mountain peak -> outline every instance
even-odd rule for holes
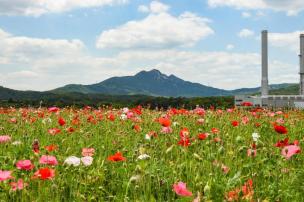
[[[136,94],[140,94],[156,96],[175,97],[189,97],[206,96],[223,95],[223,90],[205,86],[200,84],[196,83],[187,82],[171,74],[169,75],[164,74],[155,68],[150,70],[141,71],[133,76],[115,77],[110,78],[101,82],[97,84],[81,86],[76,86],[80,91],[88,93],[117,94],[116,95]],[[66,88],[60,89],[62,91],[66,90],[70,92],[75,92],[78,90],[74,88]],[[226,94],[230,94],[227,91]]]
[[[160,71],[156,69],[153,69],[149,71],[142,70],[144,71],[141,71],[134,76],[146,74],[153,75],[157,75],[158,76],[163,75]]]

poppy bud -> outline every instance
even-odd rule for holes
[[[35,153],[39,153],[39,141],[36,139],[35,139],[32,144],[32,149]]]

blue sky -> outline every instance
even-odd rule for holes
[[[299,34],[304,32],[304,1],[300,0],[167,0],[160,1],[136,0],[43,0],[39,1],[27,0],[0,1],[0,85],[11,88],[23,90],[48,90],[72,83],[89,84],[99,82],[112,76],[132,75],[142,70],[158,69],[166,74],[173,74],[183,79],[220,88],[229,89],[245,87],[255,87],[260,85],[260,32],[264,29],[269,30],[269,83],[298,82],[298,72]]]

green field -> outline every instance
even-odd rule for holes
[[[131,109],[94,109],[88,108],[82,109],[63,108],[59,109],[33,108],[0,108],[0,171],[0,201],[146,201],[283,201],[303,201],[304,185],[303,155],[300,150],[303,143],[304,111],[279,111],[240,109],[216,110],[212,109],[204,110],[199,108],[191,111],[172,109],[161,111],[145,109],[138,107]],[[30,166],[20,164],[20,160],[30,160]],[[182,186],[179,182],[186,183],[186,189]]]

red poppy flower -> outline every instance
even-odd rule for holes
[[[211,131],[213,134],[218,134],[220,132],[218,128],[212,128]]]
[[[232,120],[231,125],[235,127],[239,125],[239,122],[237,121],[233,121]]]
[[[58,146],[53,144],[43,147],[48,151],[50,152],[53,151],[57,150]]]
[[[61,116],[58,120],[58,124],[61,126],[65,125],[66,123],[66,122]]]
[[[254,191],[253,190],[253,183],[252,179],[249,179],[242,187],[242,192],[243,196],[242,199],[245,199],[250,201],[252,199]]]
[[[190,139],[188,138],[184,138],[180,139],[180,141],[178,142],[178,146],[179,145],[186,147],[190,145]]]
[[[120,161],[124,161],[127,159],[124,157],[123,156],[120,152],[117,152],[117,153],[113,155],[108,157],[108,160],[111,161],[115,162]]]
[[[253,124],[256,126],[254,127],[260,127],[261,125],[261,124],[257,122],[258,123]]]
[[[188,138],[190,133],[189,134],[189,130],[187,128],[183,128],[180,132],[180,138],[184,139],[182,138]]]
[[[84,110],[91,110],[93,108],[89,106],[86,106],[85,105]]]
[[[141,129],[140,125],[134,125],[133,128],[136,132],[140,132],[141,130]]]
[[[242,102],[241,105],[244,106],[248,106],[246,107],[253,106],[253,103],[249,102]]]
[[[298,147],[299,143],[299,140],[294,140],[293,145],[297,145]]]
[[[138,115],[141,115],[142,113],[142,107],[140,105],[135,108],[133,108],[130,110]]]
[[[274,128],[277,133],[282,134],[287,134],[288,130],[287,132],[287,128],[281,125],[274,125]]]
[[[88,115],[87,122],[94,124],[98,123],[97,122],[97,121],[94,116],[90,115],[89,117]]]
[[[78,117],[74,117],[72,121],[72,125],[79,125],[80,123],[80,121]]]
[[[72,127],[69,127],[65,130],[70,133],[71,133],[75,131],[76,130]]]
[[[228,201],[238,201],[239,195],[240,190],[237,188],[236,189],[228,192],[225,196],[225,197],[227,200]]]
[[[282,148],[289,145],[289,138],[285,138],[284,140],[279,141],[275,144],[275,148],[276,147]]]
[[[55,177],[55,171],[54,169],[50,169],[46,167],[47,168],[41,168],[37,171],[34,174],[34,178],[38,178],[42,180],[47,180],[51,179]]]
[[[107,119],[111,121],[115,121],[115,115],[111,113],[107,116]]]
[[[210,135],[207,133],[201,133],[199,134],[198,135],[198,139],[203,140],[204,140]]]
[[[172,124],[171,123],[170,119],[161,117],[162,118],[159,118],[158,122],[164,127],[168,127]]]

